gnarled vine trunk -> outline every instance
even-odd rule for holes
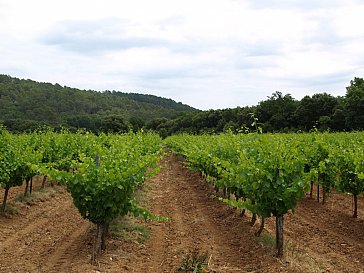
[[[46,179],[47,181],[47,177],[46,174],[43,178],[42,184],[41,185],[41,189],[44,189],[45,187]]]
[[[26,197],[27,196],[29,187],[30,178],[26,178],[26,182],[25,180],[26,184],[25,186],[24,197]]]
[[[264,228],[265,220],[265,218],[263,217],[261,217],[261,223],[259,228],[255,234],[255,236],[258,236],[256,237],[260,236]]]
[[[251,221],[250,225],[251,223],[251,226],[255,226],[254,225],[256,221],[257,217],[256,213],[253,213]]]
[[[327,199],[327,194],[328,194],[323,187],[323,194],[322,203],[325,204]]]
[[[1,212],[4,213],[6,208],[6,204],[9,190],[9,187],[7,187],[6,186],[3,200],[2,209],[1,207]]]
[[[102,254],[103,237],[104,229],[105,228],[104,224],[97,224],[96,240],[95,245],[94,252],[96,257]]]
[[[31,195],[32,194],[33,186],[33,177],[31,177],[30,182],[29,194]]]
[[[106,241],[105,243],[106,236],[107,232],[108,234],[108,229],[109,225],[105,223],[101,223],[97,224],[96,236],[93,247],[93,250],[91,262],[93,264],[95,264],[96,258],[102,254],[102,253],[106,248]]]
[[[242,209],[240,216],[243,217],[245,215],[246,209],[244,209],[246,208]],[[246,200],[245,196],[243,199],[244,203]]]
[[[353,195],[354,207],[353,218],[357,218],[358,212],[357,214],[358,208],[358,199],[356,194]]]
[[[278,213],[276,216],[276,254],[279,258],[283,257],[283,250],[284,242],[283,229],[284,217],[283,215]]]

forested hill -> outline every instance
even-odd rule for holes
[[[127,98],[131,100],[143,103],[147,103],[152,104],[169,109],[171,109],[180,112],[187,112],[193,110],[191,107],[181,103],[177,103],[173,100],[172,99],[162,98],[154,95],[133,93],[113,92],[113,94],[119,96]]]
[[[57,127],[61,126],[72,129],[83,128],[93,131],[97,131],[100,129],[108,131],[123,131],[126,127],[137,129],[142,127],[146,122],[160,118],[171,119],[176,117],[181,113],[195,111],[196,109],[175,101],[151,95],[146,95],[131,93],[125,93],[113,91],[98,92],[90,90],[86,91],[68,87],[63,87],[59,84],[43,83],[30,80],[24,80],[0,74],[0,122],[13,131],[22,131],[39,127],[41,125],[49,125],[53,127]]]

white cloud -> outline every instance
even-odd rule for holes
[[[336,95],[344,95],[346,87],[354,76],[363,77],[364,29],[360,26],[364,25],[364,5],[360,1],[350,0],[346,1],[332,0],[312,1],[290,0],[278,1],[228,0],[174,1],[162,0],[148,1],[144,0],[126,1],[111,0],[91,1],[1,0],[0,5],[0,49],[2,53],[0,73],[42,81],[57,82],[64,85],[86,89],[148,92],[181,101],[202,109],[231,107],[256,104],[277,90],[290,93],[297,99],[311,92],[331,92]]]

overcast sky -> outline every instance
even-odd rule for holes
[[[258,104],[277,90],[285,94],[289,93],[296,99],[324,91],[336,96],[345,94],[345,88],[353,77],[364,77],[364,0],[182,0],[105,0],[101,1],[85,0],[0,0],[0,73],[38,81],[56,83],[65,86],[102,91],[111,90],[152,94],[173,99],[200,109],[215,109]]]

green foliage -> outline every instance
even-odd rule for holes
[[[138,117],[131,117],[129,120],[129,124],[130,124],[133,131],[133,132],[137,132],[143,128],[145,124],[145,121],[142,119]]]
[[[277,91],[255,106],[203,111],[199,111],[181,103],[177,103],[172,100],[150,95],[112,91],[101,92],[80,90],[68,87],[63,87],[57,84],[41,83],[29,80],[23,80],[0,74],[0,122],[13,132],[33,131],[45,125],[58,129],[64,127],[74,132],[82,128],[95,133],[104,132],[128,132],[131,128],[135,133],[142,128],[156,131],[163,137],[177,133],[186,133],[199,134],[203,133],[242,132],[253,130],[251,113],[254,113],[261,123],[260,127],[266,132],[282,132],[309,131],[314,127],[321,131],[329,131],[360,130],[364,129],[364,79],[355,77],[350,83],[345,97],[335,97],[325,93],[318,93],[311,96],[305,96],[300,101],[296,100],[290,95]]]
[[[355,77],[350,83],[350,86],[346,88],[347,90],[345,103],[346,109],[346,124],[349,129],[360,130],[364,130],[364,82],[363,78],[359,78]]]
[[[321,131],[329,131],[360,130],[364,129],[364,86],[362,78],[355,78],[347,89],[347,93],[345,97],[335,97],[326,93],[318,93],[311,96],[306,96],[299,101],[292,98],[290,94],[283,94],[277,91],[270,96],[265,100],[261,101],[257,106],[218,110],[198,111],[190,113],[186,113],[173,120],[161,123],[153,129],[160,131],[163,129],[169,135],[186,132],[195,134],[208,133],[220,133],[230,130],[234,132],[241,132],[250,131],[252,128],[251,112],[259,119],[262,128],[264,132],[290,132],[303,131],[308,132],[313,128],[317,128]]]
[[[264,123],[264,131],[281,131],[287,128],[291,128],[296,126],[293,122],[293,115],[297,107],[298,102],[293,99],[290,94],[283,95],[282,93],[277,91],[270,96],[267,100],[260,102],[257,107],[256,114],[260,121],[260,122]]]
[[[307,182],[304,178],[304,168],[305,160],[301,140],[294,137],[289,138],[275,135],[263,135],[259,134],[243,135],[224,134],[217,136],[174,136],[167,139],[167,143],[177,151],[182,153],[187,159],[192,168],[200,170],[208,176],[215,178],[215,183],[219,188],[224,188],[240,197],[249,198],[244,203],[244,207],[264,217],[268,217],[272,215],[283,214],[295,208],[297,200],[303,197],[304,193],[308,186]]]
[[[161,222],[165,222],[170,221],[170,218],[162,216],[159,216],[155,215],[147,210],[139,207],[139,205],[138,207],[133,199],[131,202],[131,207],[130,212],[136,217],[140,217],[145,218],[143,219],[147,221],[150,220]]]
[[[112,222],[110,226],[111,234],[112,238],[135,238],[135,240],[139,243],[144,243],[149,237],[149,233],[148,228],[142,225],[139,225],[131,221],[131,219],[124,217],[119,217],[112,221]]]
[[[321,134],[316,131],[310,134],[261,134],[257,126],[257,133],[241,135],[236,135],[229,133],[218,135],[205,135],[201,136],[177,135],[169,137],[165,140],[167,145],[175,152],[183,155],[191,168],[201,171],[209,181],[214,183],[216,187],[235,195],[236,200],[228,200],[228,198],[219,198],[224,202],[234,207],[247,209],[264,218],[276,216],[277,226],[276,247],[278,256],[283,255],[283,215],[290,211],[294,211],[299,200],[303,198],[309,187],[309,181],[314,179],[321,185],[327,194],[333,186],[340,190],[354,195],[354,199],[364,191],[364,133],[338,134]],[[356,204],[353,217],[357,215]],[[256,118],[252,124],[256,123]]]
[[[107,116],[103,118],[102,123],[101,130],[105,132],[114,133],[125,133],[129,131],[129,127],[127,123],[125,122],[123,117],[122,116],[114,115],[110,115],[112,116]]]
[[[208,265],[207,261],[208,255],[208,253],[206,252],[200,255],[197,251],[193,251],[193,252],[182,258],[182,264],[178,269],[178,271],[182,271],[189,272],[198,273],[203,272],[203,268],[207,267]]]
[[[155,165],[159,158],[157,153],[160,149],[160,138],[156,135],[151,134],[105,135],[101,135],[97,137],[91,134],[81,135],[75,135],[73,134],[69,136],[76,138],[71,143],[81,145],[78,149],[75,146],[70,149],[76,153],[71,153],[67,152],[66,160],[59,160],[52,164],[46,164],[42,169],[43,173],[67,185],[67,190],[71,193],[75,205],[83,217],[97,224],[110,223],[116,216],[125,215],[129,212],[133,212],[137,209],[133,202],[133,194],[136,187],[145,180],[148,175],[153,174],[150,169]],[[67,139],[63,139],[64,142],[60,141],[56,142],[64,146],[68,146]],[[71,162],[65,171],[65,166],[59,163],[64,161]],[[70,169],[74,171],[67,171]]]
[[[81,90],[75,88],[63,87],[58,84],[42,83],[29,80],[22,80],[5,75],[0,75],[0,123],[3,123],[10,131],[15,132],[33,131],[44,125],[48,125],[54,128],[66,127],[74,131],[83,128],[96,133],[105,127],[105,132],[116,132],[125,131],[124,126],[110,127],[110,117],[118,117],[122,118],[127,128],[129,127],[128,120],[132,118],[138,118],[138,127],[142,123],[157,118],[165,118],[170,119],[175,117],[180,113],[196,110],[191,107],[175,102],[172,100],[149,95],[121,93],[122,92],[109,91],[101,92]],[[135,120],[131,119],[131,124],[134,129],[136,125]]]
[[[344,192],[350,193],[354,195],[358,195],[364,192],[364,154],[364,150],[361,142],[361,145],[355,145],[351,147],[341,147],[335,151],[335,158],[337,169],[337,188]]]
[[[331,152],[330,154],[331,146],[328,140],[328,134],[319,134],[316,132],[314,132],[308,141],[304,148],[306,156],[306,164],[308,175],[311,181],[315,181],[322,186],[325,193],[329,193],[331,188],[335,187],[336,175],[336,171],[334,159]]]
[[[4,211],[6,206],[7,193],[11,187],[13,187],[22,185],[24,179],[34,175],[36,169],[35,164],[39,161],[40,157],[35,148],[35,143],[32,136],[27,135],[13,136],[4,129],[0,127],[0,186],[5,189],[5,193],[4,197],[2,210]]]
[[[364,138],[363,133],[340,133],[334,134],[314,132],[310,134],[258,134],[236,135],[229,133],[211,136],[206,135],[200,136],[178,135],[167,138],[166,142],[175,152],[183,155],[187,160],[190,167],[203,173],[218,187],[229,191],[239,198],[245,198],[246,201],[239,200],[235,201],[222,199],[230,205],[241,208],[245,208],[266,218],[272,215],[283,214],[295,209],[297,201],[303,197],[309,186],[309,181],[313,180],[319,183],[327,194],[332,188],[355,195],[359,195],[364,192]]]
[[[306,95],[300,102],[295,112],[295,118],[297,121],[297,127],[303,130],[308,131],[315,126],[319,126],[319,129],[324,130],[332,127],[333,114],[339,105],[339,100],[336,98],[326,93],[319,94],[315,94],[311,97]],[[340,127],[340,125],[336,123],[335,127]],[[338,122],[342,122],[343,121],[335,120]]]
[[[0,137],[0,184],[4,189],[8,188],[21,185],[25,177],[31,176],[34,172],[34,168],[33,164],[35,164],[39,155],[35,152],[34,143],[31,138],[31,136],[24,135],[16,136],[10,134],[6,130],[2,129]]]
[[[145,133],[118,135],[109,135],[101,134],[97,136],[93,134],[81,131],[76,134],[63,130],[57,133],[48,130],[40,131],[31,134],[15,135],[10,134],[4,129],[0,127],[0,184],[5,189],[22,184],[25,178],[29,178],[39,173],[66,185],[67,189],[71,194],[75,205],[83,217],[97,224],[110,223],[117,215],[124,215],[131,211],[136,215],[151,219],[160,219],[148,212],[137,207],[133,198],[134,191],[147,177],[155,174],[158,169],[156,165],[160,157],[159,153],[161,149],[161,139],[157,134]]]

